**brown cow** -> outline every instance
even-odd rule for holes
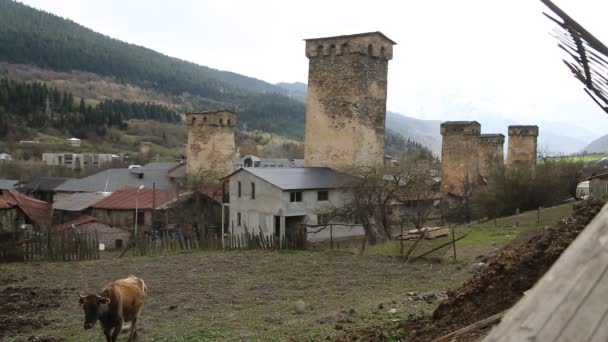
[[[99,321],[107,342],[115,342],[123,326],[123,322],[131,322],[129,338],[128,341],[133,341],[138,317],[143,307],[147,289],[143,280],[132,275],[131,274],[128,278],[117,280],[107,285],[101,290],[100,294],[79,294],[79,301],[83,306],[85,316],[84,329],[92,329],[98,319]]]

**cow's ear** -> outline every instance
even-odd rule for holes
[[[110,303],[110,299],[106,297],[103,297],[99,296],[98,298],[98,302],[101,304],[108,304]]]
[[[83,295],[79,293],[79,302],[80,304],[84,304],[84,303],[86,296]]]

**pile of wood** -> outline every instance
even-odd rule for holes
[[[421,236],[425,239],[434,239],[440,237],[449,235],[449,227],[426,227],[419,230],[417,229],[407,231],[407,233],[402,236],[401,234],[397,236],[397,239],[406,240],[418,240]]]

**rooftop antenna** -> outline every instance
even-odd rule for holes
[[[105,189],[104,187],[104,192],[107,192],[108,184],[109,183],[110,175],[108,175],[106,182]]]

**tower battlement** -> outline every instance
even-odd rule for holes
[[[481,125],[476,121],[448,121],[441,124],[441,135],[479,135],[481,130]]]
[[[519,135],[520,136],[536,136],[536,138],[539,134],[539,127],[535,125],[510,125],[508,128],[508,132],[509,136]]]
[[[503,145],[505,141],[505,136],[502,134],[480,134],[479,139],[479,143],[482,144],[498,144]]]
[[[236,113],[228,110],[220,110],[218,111],[192,112],[184,114],[186,118],[185,122],[187,126],[199,126],[203,125],[218,126],[230,126],[235,127],[237,119]]]
[[[380,32],[371,32],[358,34],[319,38],[305,39],[306,45],[306,57],[311,58],[337,56],[341,56],[349,54],[358,54],[380,59],[391,60],[393,56],[393,47],[396,43]]]

